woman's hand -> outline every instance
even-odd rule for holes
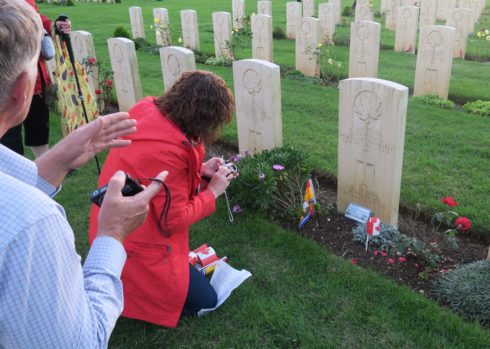
[[[220,167],[220,166],[224,165],[224,161],[223,158],[218,157],[214,157],[202,164],[201,176],[209,177],[211,178],[217,172]]]
[[[207,188],[213,192],[215,198],[217,198],[224,193],[230,183],[230,181],[234,178],[230,170],[224,166],[221,166],[215,173],[212,177],[210,182]]]

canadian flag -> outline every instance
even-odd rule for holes
[[[367,234],[370,235],[375,236],[380,235],[381,226],[381,222],[379,218],[377,217],[370,217],[367,224]]]

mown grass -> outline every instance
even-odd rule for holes
[[[449,111],[427,106],[416,101],[410,101],[408,110],[404,165],[401,192],[401,202],[408,207],[420,206],[428,214],[440,210],[439,197],[452,194],[462,203],[458,213],[467,216],[474,221],[476,229],[485,234],[490,230],[490,215],[486,207],[486,194],[490,188],[487,173],[488,145],[490,141],[490,127],[487,118],[467,114],[460,110]],[[310,152],[315,166],[334,175],[337,171],[337,142],[338,92],[335,88],[306,83],[302,81],[282,79],[282,95],[284,138],[286,142],[300,145]],[[147,40],[155,42],[154,34],[150,27],[152,20],[152,8],[162,6],[168,8],[174,41],[180,36],[180,9],[195,9],[198,13],[202,53],[214,54],[211,13],[220,10],[231,11],[231,2],[223,0],[198,2],[169,0],[165,2],[128,0],[116,5],[77,3],[76,7],[41,6],[42,11],[54,18],[63,11],[72,17],[74,29],[83,29],[92,33],[98,59],[104,62],[107,68],[109,63],[106,41],[117,26],[124,26],[130,31],[128,7],[137,5],[143,8]],[[490,70],[488,64],[457,59],[453,63],[453,71],[450,88],[450,99],[459,103],[477,99],[490,100],[490,90],[486,84],[490,79]],[[388,48],[380,51],[379,77],[413,87],[416,56],[397,53]],[[137,52],[144,95],[159,95],[164,85],[158,56]],[[284,66],[294,66],[294,42],[290,40],[274,40],[275,62]],[[348,47],[338,45],[331,48],[331,55],[343,63],[341,77],[347,77]],[[490,42],[472,36],[469,40],[468,50],[478,49],[481,55],[490,57]],[[273,2],[274,26],[285,26],[285,1]],[[199,69],[211,70],[222,76],[233,86],[231,68],[198,65]],[[225,129],[224,137],[236,143],[236,123],[232,124]],[[392,45],[394,34],[383,29],[382,40],[383,47]],[[237,58],[249,58],[252,51],[248,48],[237,50]],[[348,36],[349,25],[337,27],[338,35]],[[248,14],[256,11],[255,3],[247,1],[246,6]],[[488,21],[488,7],[482,22]],[[343,6],[348,6],[350,1],[343,1]]]
[[[389,348],[484,348],[490,346],[490,333],[475,324],[467,323],[424,297],[368,271],[332,256],[312,242],[280,228],[259,216],[240,215],[234,224],[228,223],[221,199],[218,212],[212,217],[195,225],[191,232],[191,247],[206,242],[217,248],[219,253],[228,255],[233,266],[250,270],[254,276],[245,282],[219,310],[202,319],[183,318],[177,329],[170,330],[127,319],[120,319],[112,337],[110,348],[194,348],[311,348],[338,347],[355,348],[379,346]],[[490,217],[485,207],[490,184],[487,174],[490,141],[488,120],[456,110],[446,111],[411,99],[408,108],[404,169],[402,184],[402,202],[407,205],[419,204],[429,212],[439,207],[438,199],[444,195],[454,195],[461,203],[460,212],[472,218],[480,228],[490,227]],[[322,86],[298,80],[282,79],[283,128],[285,141],[299,145],[310,152],[313,164],[316,168],[335,174],[337,170],[338,91],[334,88]],[[54,18],[63,11],[72,18],[74,29],[85,29],[93,34],[98,59],[108,62],[106,40],[119,24],[130,29],[127,7],[137,5],[143,7],[148,39],[155,42],[150,26],[152,7],[167,7],[174,27],[174,38],[178,37],[180,30],[179,10],[189,8],[197,10],[200,26],[202,51],[213,55],[211,12],[219,10],[231,10],[231,1],[135,1],[123,0],[123,4],[115,5],[77,3],[75,7],[40,6],[41,11]],[[88,195],[98,183],[95,163],[91,162],[65,181],[64,188],[57,198],[63,204],[76,235],[77,250],[85,256],[88,246],[86,235],[89,205]],[[490,76],[488,66],[473,62],[455,61],[454,75],[461,74],[459,79],[452,79],[451,92],[463,99],[476,96],[489,100],[490,90],[484,85]],[[413,83],[414,57],[382,50],[379,73],[383,78],[406,79],[408,87]],[[158,95],[163,88],[159,57],[139,52],[138,58],[144,95]],[[290,41],[274,41],[276,63],[294,65],[294,44]],[[273,1],[274,25],[285,26],[285,10],[285,1]],[[231,68],[198,65],[200,69],[213,70],[233,85]],[[225,128],[224,138],[236,142],[236,123]],[[347,62],[347,47],[334,47],[334,53]],[[53,142],[60,137],[58,121],[53,117]],[[238,58],[250,58],[250,49],[238,51]],[[257,10],[254,2],[247,2],[247,13]]]

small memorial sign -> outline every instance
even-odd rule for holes
[[[347,208],[345,213],[345,217],[349,218],[356,221],[360,223],[366,224],[372,214],[372,211],[355,203],[351,202],[350,202]]]

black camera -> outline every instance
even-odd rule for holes
[[[131,178],[127,173],[126,178],[125,184],[121,192],[123,196],[133,196],[140,192],[144,189],[139,183],[136,179]],[[106,184],[93,192],[90,197],[90,200],[97,205],[100,206],[102,205],[103,199],[106,193],[108,185]]]

